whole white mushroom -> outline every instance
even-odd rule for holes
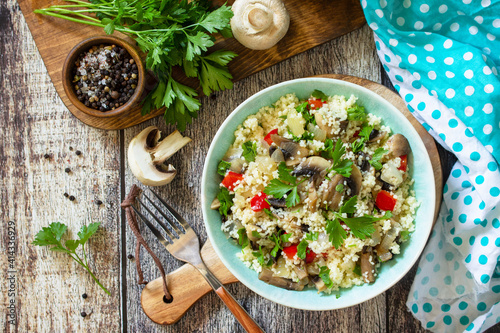
[[[231,27],[233,35],[241,44],[248,48],[256,50],[262,50],[269,49],[280,41],[285,35],[289,28],[290,18],[284,4],[281,0],[236,0],[232,6],[234,15],[231,21]]]

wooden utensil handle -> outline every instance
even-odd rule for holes
[[[223,286],[222,286],[215,290],[217,294],[223,301],[237,319],[244,329],[249,333],[264,332],[259,326],[249,315],[242,307]]]

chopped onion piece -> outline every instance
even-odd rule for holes
[[[307,130],[312,133],[313,133],[314,137],[314,139],[320,141],[324,142],[326,139],[326,132],[320,128],[316,126],[311,123],[310,122],[307,126]]]

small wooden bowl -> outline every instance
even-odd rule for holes
[[[123,113],[139,103],[145,87],[145,78],[146,72],[141,58],[137,50],[127,42],[119,38],[111,36],[96,36],[87,39],[76,45],[69,53],[64,63],[62,73],[62,82],[66,94],[73,105],[86,114],[97,117],[112,117]],[[134,93],[126,103],[116,109],[107,111],[101,111],[85,106],[82,102],[78,100],[74,87],[73,78],[74,77],[73,70],[77,59],[81,53],[89,50],[92,46],[101,44],[108,45],[115,45],[124,48],[134,60],[137,65],[138,73],[138,82]]]

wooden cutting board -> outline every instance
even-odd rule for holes
[[[212,289],[197,270],[192,266],[187,264],[168,274],[168,282],[169,290],[173,297],[173,301],[169,305],[163,301],[162,278],[150,282],[144,287],[141,297],[141,304],[145,313],[150,319],[159,324],[172,324],[178,321],[187,310],[200,298]],[[442,197],[442,172],[440,160],[436,145],[434,140],[417,120],[409,112],[400,96],[383,85],[365,79],[349,76],[332,74],[318,76],[323,77],[343,80],[357,84],[369,89],[380,95],[392,104],[409,120],[420,136],[429,154],[433,169],[436,187],[436,205],[434,219],[435,223]],[[216,254],[208,239],[201,251],[201,255],[206,265],[224,285],[238,281],[222,263]]]
[[[284,0],[291,19],[289,30],[284,38],[273,48],[263,51],[255,51],[245,48],[233,38],[228,39],[218,38],[213,50],[224,48],[236,52],[239,56],[231,62],[229,67],[235,81],[239,80],[295,55],[359,28],[365,23],[363,13],[359,0]],[[57,18],[34,14],[33,10],[57,4],[64,4],[63,0],[18,0],[20,6],[56,90],[64,103],[68,108],[78,119],[91,126],[104,129],[123,129],[140,123],[164,113],[163,109],[156,110],[145,116],[141,116],[140,106],[135,107],[125,114],[114,117],[98,118],[85,114],[73,106],[65,94],[62,83],[62,65],[70,50],[79,42],[89,37],[104,34],[102,28],[80,24]],[[197,82],[181,78],[180,81],[197,89]],[[214,0],[214,5],[221,5],[227,1],[221,0]],[[119,33],[114,33],[119,37],[125,38],[134,45],[132,40]],[[227,4],[232,4],[235,0],[228,0]]]

